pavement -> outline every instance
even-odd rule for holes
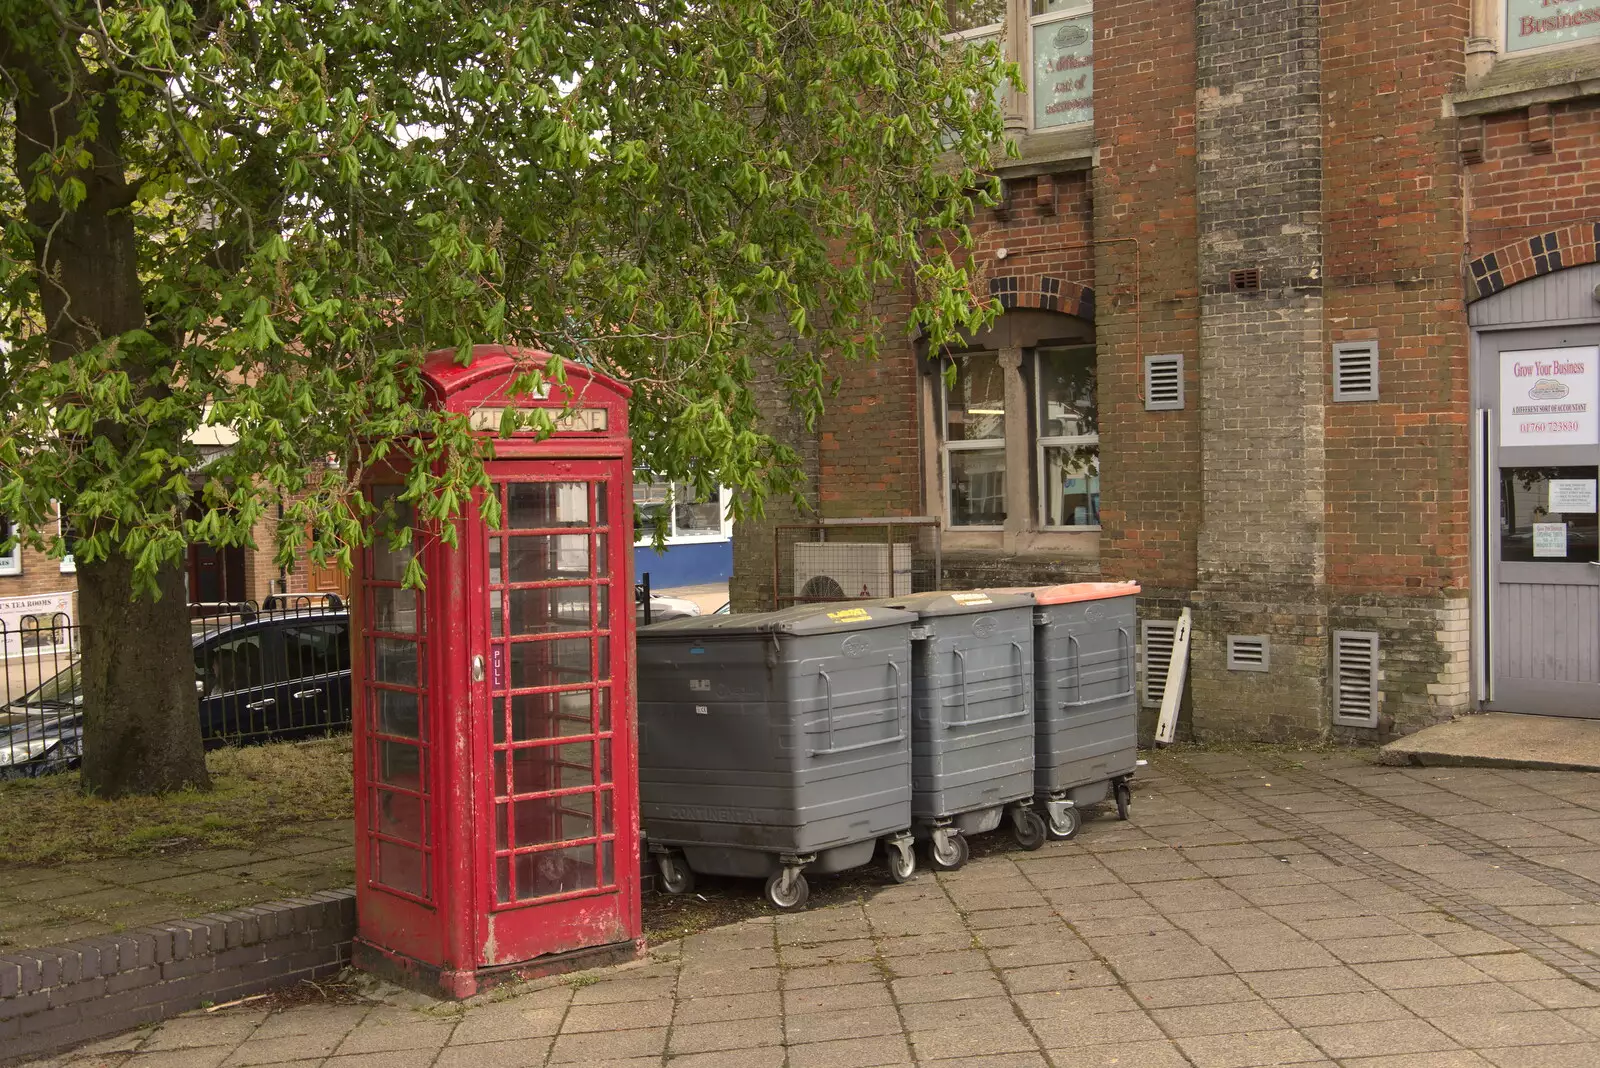
[[[1600,771],[1600,719],[1486,713],[1460,717],[1396,740],[1381,748],[1380,759],[1390,764],[1441,767],[1450,766],[1513,767],[1558,770]]]
[[[662,589],[652,591],[659,595],[692,601],[699,606],[703,614],[712,614],[729,601],[729,586],[727,582],[715,583]]]
[[[57,1068],[196,1068],[272,1064],[311,1068],[624,1068],[866,1068],[899,1065],[987,1068],[1239,1068],[1280,1065],[1356,1068],[1594,1068],[1600,1059],[1600,777],[1576,772],[1375,766],[1370,753],[1167,751],[1140,770],[1131,821],[1091,818],[1077,839],[1025,854],[996,841],[963,870],[864,893],[848,902],[791,915],[766,915],[655,947],[646,963],[499,990],[462,1007],[407,996],[345,1005],[248,1006],[190,1015],[37,1064]]]
[[[353,819],[297,824],[291,832],[251,849],[214,849],[52,865],[0,865],[0,952],[61,943],[125,931],[131,928],[350,886],[354,881]]]

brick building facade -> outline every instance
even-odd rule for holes
[[[981,291],[1004,309],[995,327],[956,352],[933,353],[892,325],[878,364],[838,368],[842,389],[813,435],[768,403],[776,430],[803,450],[821,517],[928,515],[941,521],[943,586],[1134,578],[1145,584],[1140,613],[1158,632],[1187,607],[1194,621],[1184,728],[1202,739],[1384,738],[1479,708],[1600,716],[1600,575],[1594,506],[1600,343],[1600,4],[1593,0],[1470,0],[1399,6],[1360,0],[1133,0],[1094,8],[1081,0],[978,0],[954,5],[966,38],[999,38],[1030,84],[1005,102],[1020,158],[1003,163],[1004,199],[974,226]],[[761,607],[774,599],[771,529],[751,522],[736,537],[735,608]],[[957,365],[955,389],[943,385],[946,362]]]
[[[346,592],[347,580],[336,568],[314,569],[304,553],[288,569],[280,569],[274,560],[276,543],[276,520],[270,513],[257,522],[252,532],[254,547],[214,549],[196,545],[189,548],[187,567],[189,600],[212,603],[249,601],[258,603],[276,592]],[[0,661],[18,654],[18,630],[60,626],[59,614],[66,614],[69,623],[76,623],[76,568],[70,554],[64,559],[19,543],[8,553],[0,554],[0,636],[8,639],[0,647]],[[3,514],[0,521],[10,531]]]

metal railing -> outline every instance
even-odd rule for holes
[[[635,602],[638,615],[637,620],[639,625],[650,625],[653,621],[651,584],[650,573],[646,572],[640,576],[640,580],[635,585]]]
[[[349,617],[337,595],[293,594],[271,596],[262,603],[238,602],[190,605],[193,659],[170,667],[193,682],[202,737],[208,747],[317,736],[349,730],[351,719],[351,655]],[[59,613],[45,617],[23,616],[16,627],[0,626],[0,779],[36,776],[75,767],[81,757],[83,699],[78,667],[81,650],[81,625]]]

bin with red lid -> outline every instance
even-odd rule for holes
[[[1072,839],[1081,827],[1081,808],[1115,798],[1119,818],[1128,819],[1131,803],[1130,781],[1137,767],[1136,599],[1141,587],[1135,582],[1089,582],[1008,590],[1029,595],[1034,602],[1035,750],[1035,795],[1042,808],[1051,838]]]

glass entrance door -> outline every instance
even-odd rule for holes
[[[616,730],[619,680],[627,676],[616,613],[632,607],[617,554],[627,547],[627,529],[619,542],[611,532],[620,504],[604,464],[562,463],[557,479],[496,479],[502,517],[501,528],[486,533],[480,556],[486,613],[489,797],[493,826],[488,863],[492,936],[486,944],[502,960],[520,960],[561,950],[574,925],[533,906],[566,903],[560,912],[581,913],[585,925],[618,917],[617,855],[618,844],[616,762],[626,758],[627,732]],[[528,911],[542,914],[523,923]]]
[[[1487,334],[1480,340],[1480,380],[1497,385],[1489,432],[1494,445],[1482,491],[1487,501],[1484,545],[1487,555],[1489,707],[1503,711],[1600,718],[1600,517],[1596,497],[1600,470],[1600,327],[1576,327]]]

